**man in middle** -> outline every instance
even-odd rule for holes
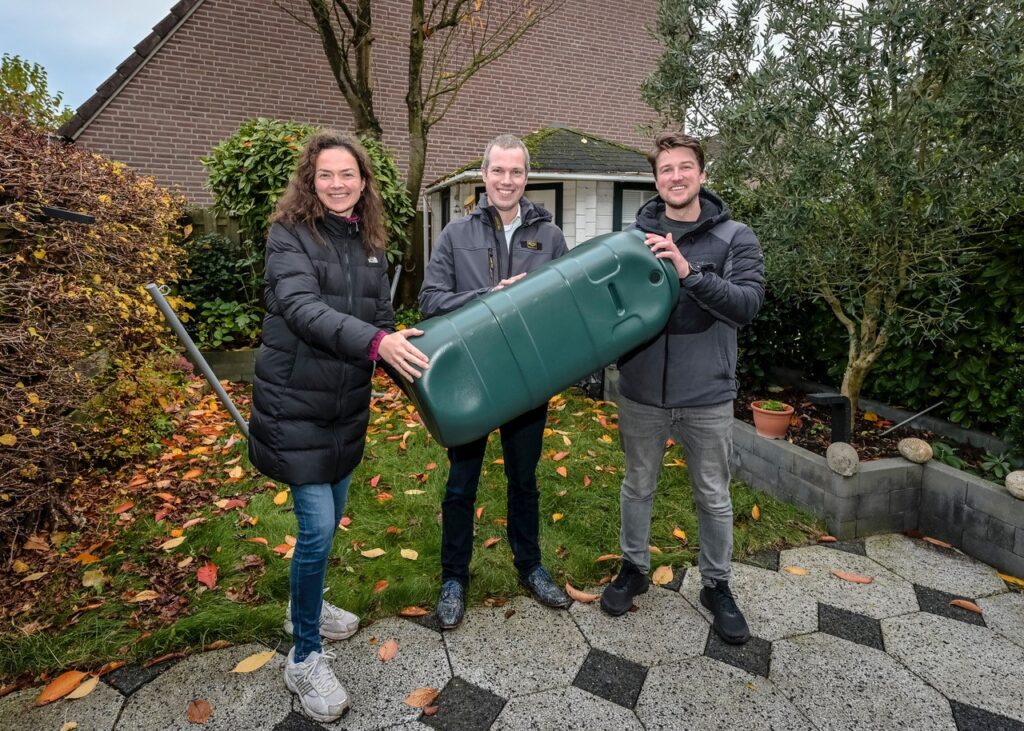
[[[511,135],[501,135],[489,143],[484,153],[481,171],[486,195],[471,214],[449,223],[442,232],[426,270],[419,298],[421,312],[427,317],[447,313],[488,292],[510,286],[544,264],[568,253],[563,233],[553,224],[551,214],[523,197],[529,171],[529,152],[521,140]],[[539,493],[536,477],[547,414],[546,403],[500,426],[505,472],[508,482],[507,534],[520,580],[540,603],[566,609],[572,601],[553,581],[541,564],[539,537]],[[486,435],[475,441],[448,449],[450,468],[442,510],[442,585],[436,611],[441,628],[452,629],[462,622],[473,542],[475,501],[487,439]]]

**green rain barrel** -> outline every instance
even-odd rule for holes
[[[542,267],[515,284],[487,294],[446,315],[431,318],[417,325],[425,334],[410,341],[430,358],[431,364],[420,379],[404,384],[431,434],[442,446],[451,447],[473,441],[513,418],[546,402],[550,397],[659,334],[678,300],[679,282],[671,262],[656,259],[643,242],[643,233],[633,230],[602,235],[577,246],[565,256]]]

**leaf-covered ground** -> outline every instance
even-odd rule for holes
[[[93,670],[111,662],[146,660],[244,641],[284,639],[281,628],[288,591],[288,566],[296,529],[288,487],[263,478],[248,462],[245,442],[216,398],[197,380],[185,403],[166,405],[175,426],[174,436],[152,447],[153,457],[115,474],[93,474],[72,500],[88,520],[88,529],[74,533],[45,533],[19,537],[0,601],[0,686],[34,682],[63,669]],[[432,609],[439,586],[440,508],[447,471],[447,456],[423,426],[414,408],[388,380],[377,380],[365,457],[355,474],[343,526],[337,535],[327,578],[328,598],[369,620],[411,608]],[[618,493],[623,463],[614,404],[593,401],[568,392],[552,399],[538,476],[541,486],[541,537],[544,562],[558,581],[582,588],[606,582],[616,569],[618,548]],[[470,604],[494,603],[521,591],[505,534],[505,487],[499,439],[491,437],[478,496]],[[678,446],[667,451],[652,533],[652,569],[692,565],[697,557],[697,524],[686,469]],[[733,485],[736,556],[803,542],[822,529],[814,518],[736,481]],[[237,385],[231,391],[244,414],[248,409],[248,389]]]

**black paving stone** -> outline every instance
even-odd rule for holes
[[[861,537],[857,539],[822,543],[816,544],[856,555],[867,556],[864,541]]]
[[[435,612],[430,612],[429,614],[418,617],[406,617],[405,619],[430,630],[440,633],[443,632]]]
[[[290,635],[286,638],[283,636],[279,639],[265,641],[262,643],[270,649],[274,649],[279,654],[286,657],[289,653],[294,645],[294,640]]]
[[[419,721],[431,727],[448,731],[487,731],[505,706],[506,700],[487,690],[456,677],[447,684],[435,701],[438,711],[434,716],[420,715]]]
[[[778,571],[780,563],[780,552],[777,550],[767,550],[751,554],[751,555],[736,559],[738,562],[773,571]]]
[[[987,626],[982,615],[963,608],[951,605],[950,602],[955,599],[965,599],[974,601],[968,598],[951,594],[927,587],[914,584],[914,588],[919,605],[922,611],[980,626]]]
[[[744,670],[752,674],[767,678],[769,673],[772,642],[752,636],[747,643],[740,645],[729,644],[720,639],[716,633],[711,629],[705,646],[704,655],[708,657]]]
[[[818,602],[818,630],[865,646],[884,651],[884,642],[880,625],[880,621],[860,614]]]
[[[609,653],[592,648],[572,684],[576,687],[631,710],[634,708],[645,681],[648,669],[641,665]]]
[[[675,569],[672,581],[664,585],[660,588],[678,593],[686,574],[688,568],[684,567],[679,569]]]
[[[137,664],[130,664],[104,675],[101,680],[118,691],[126,697],[130,696],[142,687],[179,662],[181,658],[173,658],[147,668]]]
[[[1024,724],[1019,721],[972,706],[954,701],[950,701],[953,716],[959,731],[1024,731]]]
[[[273,731],[323,731],[325,727],[295,711],[291,711],[283,720],[273,727]]]

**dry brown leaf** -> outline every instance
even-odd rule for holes
[[[254,537],[250,537],[245,540],[248,542],[255,543],[260,545],[269,546],[268,542],[266,538],[259,536]]]
[[[927,536],[923,536],[921,539],[931,544],[942,548],[951,549],[954,547],[951,544],[941,540]]]
[[[162,550],[166,551],[170,551],[179,546],[185,541],[185,536],[180,536],[180,537],[169,539],[171,540],[166,541],[159,546]]]
[[[247,673],[252,672],[261,668],[269,662],[277,653],[274,649],[255,653],[238,662],[230,672],[237,673]]]
[[[1008,574],[1002,573],[998,573],[999,578],[1008,583],[1024,588],[1024,579],[1019,578]]]
[[[615,560],[621,558],[621,555],[617,554],[604,554],[595,559],[595,562],[603,562],[611,560]]]
[[[567,470],[565,466],[561,466],[556,469],[557,474],[559,474],[562,478],[566,478],[567,476]]]
[[[236,480],[240,480],[244,474],[244,469],[239,465],[237,465],[231,469],[227,471],[229,478]]]
[[[431,716],[435,715],[438,711],[439,707],[435,705],[430,705],[425,707],[424,707],[422,712],[424,716]]]
[[[99,677],[97,674],[86,679],[74,690],[66,696],[67,699],[72,700],[83,698],[91,693],[96,688],[99,681]]]
[[[379,557],[385,555],[386,551],[381,548],[374,548],[362,551],[361,550],[361,555],[367,558],[371,559]]]
[[[78,728],[78,723],[75,721],[67,721],[60,727],[60,731],[76,731]]]
[[[399,643],[394,639],[390,639],[378,648],[377,655],[378,659],[383,662],[387,662],[394,658],[397,654],[399,649]]]
[[[401,549],[400,554],[405,559],[414,561],[418,559],[418,552],[412,549]]]
[[[75,557],[73,561],[81,564],[86,565],[94,563],[100,560],[97,556],[89,553],[82,553]]]
[[[418,606],[410,606],[404,608],[399,611],[399,615],[403,617],[412,618],[421,617],[429,614],[428,610]]]
[[[651,553],[658,554],[662,554],[663,552],[659,547],[652,544],[648,546]]]
[[[663,586],[671,582],[674,576],[672,568],[670,565],[663,565],[654,571],[651,579],[654,584],[658,586]]]
[[[822,543],[830,543],[837,542],[838,539],[835,537],[830,535],[824,534],[817,537],[817,542]]]
[[[209,702],[204,699],[194,699],[189,704],[187,708],[187,718],[190,723],[195,724],[206,724],[212,714],[212,707]]]
[[[752,508],[751,515],[752,519],[756,521],[760,520],[761,515],[761,511],[758,505],[755,504]]]
[[[484,512],[484,506],[481,506],[476,509],[476,518],[477,520],[481,519],[482,516]]]
[[[274,504],[279,506],[283,505],[287,502],[288,498],[289,490],[282,490],[277,493],[273,499]]]
[[[42,706],[64,697],[77,688],[88,675],[84,672],[69,670],[58,676],[47,685],[36,699],[35,706]]]
[[[561,521],[564,517],[565,516],[561,513],[556,513],[552,514],[552,521],[553,523]]]
[[[128,603],[138,603],[150,601],[153,601],[159,598],[158,592],[151,590],[144,590],[139,592],[130,599],[129,598]]]
[[[556,462],[560,461],[569,455],[569,451],[562,451],[553,455],[552,460]]]
[[[784,572],[794,575],[803,576],[809,573],[807,569],[799,566],[787,566],[783,568]]]
[[[567,582],[565,586],[565,591],[572,599],[581,603],[591,603],[598,599],[599,595],[587,593],[577,589],[569,583]]]
[[[950,601],[950,605],[959,607],[961,608],[981,615],[983,610],[975,603],[965,599],[954,599]]]
[[[483,546],[485,548],[490,548],[497,544],[501,539],[498,537],[490,537],[484,541]]]
[[[114,514],[121,514],[129,510],[134,507],[134,502],[130,501],[126,501],[115,508],[111,511]]]
[[[199,477],[203,474],[203,470],[198,468],[188,469],[182,476],[182,479],[187,480],[193,480]]]
[[[227,648],[232,646],[231,642],[223,639],[219,639],[212,642],[204,646],[204,651],[214,651]]]
[[[677,527],[672,531],[672,536],[681,542],[687,542],[687,535],[684,530]]]
[[[413,708],[422,708],[426,706],[431,705],[438,695],[440,691],[436,688],[428,687],[422,687],[414,690],[405,698],[403,702]]]
[[[861,584],[869,584],[873,582],[873,577],[858,574],[841,570],[833,569],[832,568],[831,573],[841,579],[849,582]]]
[[[377,594],[383,592],[389,586],[389,582],[385,579],[381,579],[376,582],[373,587],[372,592],[373,594]]]

